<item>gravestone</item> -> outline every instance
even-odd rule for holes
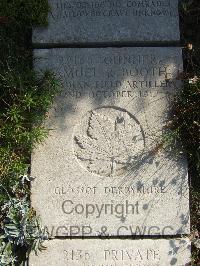
[[[41,265],[56,266],[54,265],[65,266],[67,265],[74,266],[115,266],[171,266],[169,265],[182,266],[190,262],[190,243],[188,239],[167,240],[121,240],[117,239],[113,240],[99,240],[95,239],[85,240],[78,239],[74,240],[55,240],[45,243],[47,249],[37,256],[31,256],[31,266],[37,266]]]
[[[171,150],[162,148],[163,137],[170,115],[170,105],[174,96],[180,88],[180,82],[177,78],[182,69],[182,57],[181,48],[98,48],[84,49],[59,49],[37,50],[35,54],[37,59],[36,69],[51,69],[56,73],[63,85],[63,90],[56,100],[53,107],[49,112],[46,127],[52,129],[44,145],[40,145],[35,151],[32,158],[32,175],[36,177],[32,187],[32,204],[53,236],[90,235],[96,236],[102,234],[115,235],[173,235],[189,233],[189,202],[187,172],[187,164],[184,158],[176,148]]]
[[[53,71],[62,83],[62,89],[48,113],[43,125],[51,131],[44,143],[37,146],[32,155],[32,176],[36,178],[32,183],[32,205],[40,216],[43,224],[48,231],[50,240],[46,242],[47,250],[37,255],[31,254],[29,265],[34,266],[58,265],[77,266],[144,266],[187,265],[190,260],[190,242],[186,237],[190,232],[189,197],[187,162],[178,143],[168,144],[165,139],[170,133],[170,120],[172,116],[172,105],[174,98],[181,88],[182,84],[180,78],[183,69],[181,47],[147,47],[151,45],[179,41],[178,0],[142,1],[144,0],[70,1],[50,0],[49,27],[35,29],[33,33],[33,42],[38,49],[35,50],[35,70],[40,71],[48,69]],[[141,43],[143,47],[124,47]]]
[[[48,28],[38,28],[34,30],[33,37],[33,42],[37,44],[76,44],[113,43],[119,43],[146,42],[158,41],[162,42],[179,41],[180,37],[179,30],[178,0],[154,0],[150,1],[140,0],[110,0],[106,1],[98,0],[72,0],[68,1],[60,0],[50,0],[51,11],[49,14],[49,24]]]

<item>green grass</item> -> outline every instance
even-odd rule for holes
[[[60,88],[59,83],[53,74],[47,71],[44,73],[37,73],[32,70],[31,30],[33,26],[40,25],[47,26],[47,16],[49,9],[48,0],[15,0],[9,1],[1,0],[0,3],[0,113],[0,226],[0,265],[18,265],[25,260],[31,249],[36,250],[42,248],[42,243],[45,237],[45,232],[42,231],[37,215],[30,205],[30,175],[29,177],[31,151],[36,144],[44,140],[49,131],[43,127],[43,121],[47,112]]]
[[[200,250],[195,244],[195,242],[200,240],[200,174],[200,81],[193,82],[196,78],[190,81],[195,83],[189,83],[189,81],[185,80],[183,89],[178,96],[174,106],[174,117],[172,127],[175,133],[175,137],[179,139],[183,149],[187,155],[189,166],[190,197],[190,211],[191,219],[192,251],[192,266],[200,265]]]
[[[5,68],[0,74],[0,142],[0,178],[1,182],[8,191],[12,188],[16,181],[19,181],[20,175],[27,173],[27,168],[30,162],[30,154],[35,144],[43,140],[47,135],[47,130],[43,128],[42,124],[45,114],[50,106],[58,88],[58,84],[53,74],[46,72],[41,75],[27,68],[27,72],[21,72],[15,69]]]
[[[183,89],[177,99],[175,103],[174,111],[174,125],[173,125],[176,130],[177,134],[180,139],[184,149],[185,149],[189,161],[190,169],[192,173],[193,178],[192,183],[196,189],[200,189],[200,80],[197,80],[194,84],[187,82],[189,80],[185,81]]]
[[[19,24],[23,24],[27,27],[42,25],[42,26],[47,25],[47,15],[49,11],[49,7],[48,2],[47,0],[1,0],[0,5],[0,17],[2,17],[2,21],[12,20],[16,23]]]
[[[191,49],[184,49],[184,87],[175,104],[175,108],[174,127],[179,139],[180,139],[187,155],[189,165],[190,193],[190,204],[191,224],[192,246],[192,266],[200,265],[200,249],[194,244],[200,240],[200,19],[200,0],[182,0],[180,7],[181,29],[182,41]]]

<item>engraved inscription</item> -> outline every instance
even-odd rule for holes
[[[124,174],[129,166],[136,162],[144,147],[144,139],[141,127],[138,121],[129,113],[125,110],[112,107],[107,108],[103,107],[89,112],[84,121],[77,129],[74,136],[74,145],[75,155],[78,160],[89,172],[105,176],[116,176]]]
[[[126,262],[130,263],[146,261],[147,262],[157,262],[157,264],[160,260],[160,253],[159,249],[138,249],[140,248],[134,249],[105,249],[101,251],[102,262],[101,266],[108,265],[113,265],[118,262]],[[67,261],[75,262],[73,261],[90,263],[86,265],[91,265],[93,266],[90,261],[94,259],[94,255],[92,251],[90,250],[76,249],[72,250],[68,249],[70,250],[64,250],[64,256]],[[115,263],[113,264],[103,264],[105,263]],[[101,264],[95,264],[95,266]],[[131,265],[133,264],[128,264]]]
[[[62,90],[47,114],[44,126],[52,130],[44,145],[39,146],[33,155],[33,170],[32,175],[37,177],[33,183],[32,201],[40,213],[43,223],[47,227],[50,237],[60,236],[69,238],[78,236],[122,238],[138,236],[156,236],[187,234],[189,230],[187,166],[184,156],[180,154],[177,146],[177,153],[171,148],[163,146],[163,134],[168,131],[167,122],[171,116],[171,99],[175,93],[179,92],[181,81],[177,79],[178,75],[182,68],[181,48],[150,47],[118,48],[108,48],[78,48],[39,50],[36,54],[37,58],[42,58],[38,64],[41,70],[49,66],[55,72],[62,84]],[[114,257],[112,253],[107,252],[107,258]],[[97,261],[92,261],[84,266],[90,266]],[[116,262],[107,260],[104,265]],[[108,245],[100,250],[109,250]],[[137,264],[131,261],[128,266]],[[119,258],[118,265],[122,264]],[[44,202],[46,207],[44,214]]]
[[[160,60],[155,54],[149,54],[126,55],[100,56],[96,57],[88,56],[67,56],[65,64],[63,61],[63,71],[64,75],[63,82],[65,88],[60,95],[63,97],[74,99],[86,98],[98,100],[126,98],[128,100],[135,97],[144,98],[148,97],[155,98],[166,95],[168,97],[173,97],[175,92],[175,88],[178,87],[180,82],[177,78],[179,76],[180,72],[179,68],[175,69],[173,64],[169,63],[169,58]],[[97,65],[103,65],[104,67],[100,70]],[[90,65],[96,65],[91,67]]]
[[[100,18],[107,17],[165,17],[169,16],[170,17],[174,17],[178,15],[176,10],[174,10],[172,5],[171,0],[162,0],[158,1],[154,0],[148,1],[134,0],[136,1],[130,0],[109,0],[107,1],[62,1],[55,4],[55,8],[56,12],[52,14],[52,15],[55,20],[71,18],[88,17],[96,17]]]
[[[58,186],[54,188],[53,189],[53,193],[56,195],[65,195],[69,194],[89,196],[90,195],[98,195],[100,192],[105,194],[105,196],[110,195],[112,195],[112,197],[117,197],[120,195],[132,196],[139,195],[145,195],[154,194],[156,195],[166,193],[166,187],[162,186],[145,186],[143,185],[135,187],[133,186],[126,186],[122,187],[122,186],[118,187],[112,186],[107,186],[102,188],[94,186],[95,187],[87,187],[81,186],[75,187],[70,185],[65,187],[63,186]]]

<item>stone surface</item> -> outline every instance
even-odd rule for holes
[[[121,240],[117,239],[107,240],[98,240],[90,239],[84,240],[76,239],[74,240],[53,240],[45,243],[47,250],[44,251],[37,256],[31,255],[30,260],[30,266],[57,266],[55,265],[64,266],[167,266],[173,265],[176,266],[184,266],[189,265],[190,259],[190,243],[188,239],[153,240]]]
[[[89,43],[128,42],[175,41],[179,41],[180,37],[179,29],[178,0],[155,0],[149,1],[141,0],[110,0],[106,1],[98,0],[83,0],[77,1],[49,0],[51,7],[51,11],[49,15],[49,26],[46,28],[35,28],[33,35],[33,42],[36,43],[81,44]]]
[[[50,134],[45,143],[36,148],[32,157],[32,176],[36,177],[32,185],[32,203],[48,229],[51,236],[56,235],[64,236],[83,235],[168,235],[185,234],[189,233],[189,205],[187,164],[183,155],[179,153],[178,147],[164,149],[162,145],[163,141],[163,134],[167,131],[173,97],[181,86],[181,82],[176,78],[182,69],[182,54],[180,48],[103,48],[99,49],[61,49],[39,50],[35,51],[36,58],[35,69],[53,69],[63,83],[63,89],[48,114],[46,126],[51,129]]]

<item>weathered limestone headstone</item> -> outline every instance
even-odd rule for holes
[[[113,240],[100,240],[94,239],[86,240],[77,239],[73,240],[54,240],[45,243],[47,249],[37,256],[32,256],[31,261],[31,266],[35,266],[44,265],[53,266],[57,265],[62,266],[108,266],[168,266],[172,265],[179,266],[184,266],[190,262],[190,243],[188,239],[168,240],[121,240],[117,239]]]
[[[31,254],[29,266],[80,266],[145,266],[186,265],[190,260],[190,242],[186,237],[180,239],[180,235],[188,235],[190,231],[189,198],[187,168],[186,158],[180,151],[179,144],[167,146],[164,137],[169,130],[169,123],[173,99],[181,87],[180,74],[182,70],[182,55],[181,48],[169,47],[142,47],[117,48],[113,46],[126,46],[142,42],[142,46],[179,41],[178,0],[155,0],[151,1],[135,0],[118,0],[66,1],[50,0],[51,9],[48,28],[35,29],[33,35],[33,43],[39,48],[55,47],[52,49],[35,49],[35,70],[49,69],[54,71],[62,83],[62,90],[47,115],[45,126],[51,129],[49,136],[46,141],[35,149],[32,158],[32,176],[36,177],[32,185],[32,204],[41,218],[43,225],[48,229],[50,241],[46,243],[47,249],[37,256]],[[85,48],[54,48],[78,45]]]
[[[52,69],[59,77],[63,84],[63,89],[49,113],[46,126],[52,129],[46,142],[35,150],[32,160],[32,175],[36,177],[32,189],[32,202],[43,222],[53,235],[67,236],[72,235],[96,235],[107,234],[116,236],[121,235],[172,235],[189,233],[189,202],[187,172],[187,165],[183,156],[174,150],[166,150],[162,148],[163,137],[170,114],[170,105],[175,94],[180,87],[180,82],[177,78],[182,69],[182,56],[180,48],[95,48],[91,49],[61,49],[37,50],[35,54],[39,59],[36,64],[37,69]]]
[[[101,0],[71,0],[67,1],[61,0],[50,0],[51,10],[49,17],[49,24],[48,28],[41,28],[35,29],[33,36],[33,42],[37,44],[58,44],[109,43],[119,43],[146,42],[158,41],[162,42],[175,41],[179,41],[180,37],[179,32],[178,0],[153,0],[149,1],[143,0],[109,0],[105,1]]]

